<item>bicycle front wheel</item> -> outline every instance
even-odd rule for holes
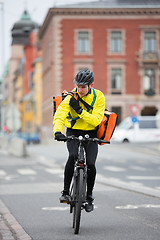
[[[84,179],[83,174],[83,169],[80,169],[79,172],[77,182],[76,195],[75,210],[74,208],[75,220],[74,218],[75,223],[74,225],[75,229],[74,233],[77,234],[79,233],[80,224],[81,216],[81,212],[83,200],[83,183]]]

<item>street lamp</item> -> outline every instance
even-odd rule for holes
[[[3,73],[5,65],[5,42],[4,37],[5,39],[4,24],[4,1],[2,0],[0,0],[1,12],[1,41],[2,43],[1,48],[2,52],[1,53],[2,69],[2,77],[1,90],[0,94],[1,106],[1,110],[0,108],[1,112],[1,124],[0,128],[1,132],[3,132],[4,122],[4,104],[3,106],[4,100],[4,75]]]

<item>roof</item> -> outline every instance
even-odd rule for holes
[[[79,15],[84,16],[88,15],[92,16],[96,15],[107,16],[111,16],[116,15],[117,17],[120,16],[144,16],[148,17],[153,16],[160,17],[160,0],[95,0],[90,2],[81,2],[73,4],[59,5],[58,4],[52,8],[50,8],[43,23],[41,27],[40,26],[39,35],[40,39],[44,37],[43,36],[53,16],[57,15],[68,16]]]
[[[61,8],[147,8],[156,7],[160,7],[160,0],[96,0],[88,2],[82,2],[79,0],[79,3],[71,4],[64,4],[66,5],[57,4],[57,7],[59,8],[63,7]]]
[[[21,16],[20,20],[19,20],[16,22],[15,23],[12,29],[12,31],[15,29],[27,27],[28,25],[28,27],[34,29],[32,28],[37,28],[38,26],[38,24],[31,19],[30,15],[27,10],[24,10],[24,11]]]
[[[18,44],[22,45],[29,44],[29,39],[30,31],[31,33],[34,29],[38,29],[38,24],[31,19],[30,15],[27,10],[24,10],[24,11],[21,16],[20,20],[14,23],[12,30],[12,45],[14,44]]]

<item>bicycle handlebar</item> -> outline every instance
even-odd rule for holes
[[[71,136],[67,136],[63,139],[59,141],[77,140],[80,142],[84,142],[91,141],[99,143],[105,143],[110,144],[110,141],[103,140],[96,138],[90,138],[88,134],[87,133],[84,137],[80,135],[80,136],[77,137],[73,135]]]

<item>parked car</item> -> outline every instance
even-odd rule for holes
[[[29,133],[23,132],[19,132],[15,134],[15,137],[18,137],[24,139],[27,143],[28,144],[32,143],[37,144],[41,142],[40,134],[38,133]]]
[[[135,117],[137,116],[133,117],[128,117],[117,126],[114,133],[112,137],[112,141],[119,142],[160,142],[160,116],[141,116]]]

